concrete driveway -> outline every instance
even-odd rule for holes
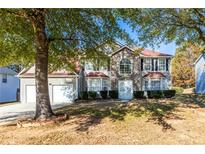
[[[34,117],[35,111],[35,105],[30,104],[16,103],[17,104],[7,105],[9,106],[4,106],[0,107],[0,126],[3,125],[7,124],[14,123],[18,120],[24,118]],[[61,107],[69,105],[68,103],[62,103],[64,104],[52,105],[52,109],[54,109],[61,108]]]

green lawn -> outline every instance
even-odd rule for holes
[[[195,95],[179,95],[171,99],[167,99],[133,100],[128,103],[121,103],[117,101],[110,100],[102,101],[103,100],[95,101],[79,102],[75,104],[56,110],[55,113],[66,113],[69,115],[69,119],[61,123],[38,127],[18,128],[14,126],[10,126],[0,127],[0,143],[3,144],[205,144],[205,97],[202,95]]]

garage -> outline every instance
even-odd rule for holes
[[[26,102],[29,103],[35,103],[36,101],[36,89],[34,85],[26,85],[26,89],[25,87],[26,91]]]
[[[73,102],[73,101],[75,98],[74,90],[73,88],[73,84],[69,84],[67,85],[52,85],[52,87],[49,87],[50,100],[52,104],[69,103]],[[26,93],[25,91],[26,95],[26,103],[35,103],[36,101],[36,89],[34,85],[26,85],[26,89],[25,87]]]
[[[69,85],[55,85],[52,87],[53,95],[53,104],[66,103],[72,102],[74,100],[73,89],[73,85],[71,84],[67,84]]]
[[[54,72],[50,74],[48,74],[48,81],[49,91],[50,101],[52,105],[54,105],[62,103],[71,103],[78,98],[78,75],[76,74],[63,71],[57,71],[59,72]],[[19,74],[20,80],[20,101],[23,103],[31,104],[35,104],[36,102],[36,96],[35,77],[35,70],[34,68],[30,68],[30,69],[24,71]]]

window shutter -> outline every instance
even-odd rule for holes
[[[166,71],[169,71],[169,59],[167,57],[166,62]]]
[[[141,59],[141,71],[143,71],[143,59]]]
[[[159,65],[158,59],[156,59],[155,64],[156,66],[155,71],[158,71],[158,63]]]
[[[155,68],[154,67],[154,59],[152,59],[152,70],[153,72]]]

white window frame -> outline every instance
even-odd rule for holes
[[[159,58],[158,63],[158,71],[166,71],[166,59]],[[161,62],[162,62],[162,63],[161,64]]]
[[[105,90],[109,90],[109,80],[105,79],[102,79],[102,87],[101,85],[102,89],[100,90],[104,91]]]
[[[109,90],[109,80],[108,79],[98,78],[88,78],[87,81],[87,90],[90,91],[96,91],[96,92],[100,91]],[[93,83],[91,82],[96,82],[92,80],[97,80],[98,83],[96,84],[97,83]],[[97,85],[92,85],[95,84]]]
[[[133,70],[132,70],[133,68],[133,64],[131,60],[127,58],[122,58],[119,64],[119,74],[122,75],[131,75]],[[130,73],[122,73],[121,70],[121,64],[122,66],[121,62],[124,60],[129,60],[130,64]]]
[[[151,79],[150,85],[150,89],[153,90],[161,90],[162,89],[161,86],[161,79]],[[152,85],[152,82],[159,82],[159,89],[154,89]]]
[[[147,78],[143,79],[143,86],[142,87],[144,91],[154,90],[156,89],[153,89],[152,85],[152,81],[160,81],[160,90],[165,90],[169,89],[168,86],[167,79],[165,78],[156,78],[158,79],[150,78]],[[147,88],[146,89],[145,82],[149,83],[148,84]]]
[[[99,78],[91,78],[87,80],[87,87],[88,91],[100,91],[101,89],[101,79]],[[100,83],[96,83],[98,84],[93,86],[93,84],[97,84],[92,82],[95,82],[96,81]]]
[[[152,59],[150,58],[144,58],[143,61],[143,70],[146,71],[151,71],[152,69]],[[148,67],[149,67],[149,69],[145,68]],[[147,62],[146,63],[146,61],[147,61]]]
[[[149,86],[149,80],[144,80],[144,86],[143,84],[144,87],[145,92],[146,91],[150,89]],[[147,87],[146,85],[147,82]]]

